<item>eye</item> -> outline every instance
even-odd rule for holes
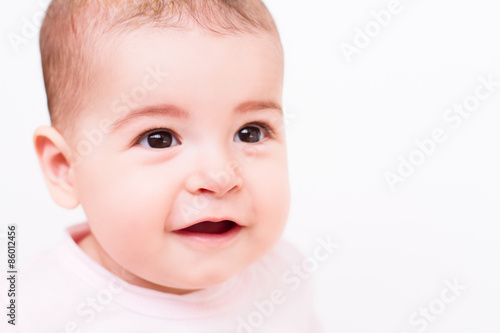
[[[262,129],[256,126],[246,126],[239,130],[235,136],[235,141],[247,142],[248,143],[253,143],[261,141],[264,135]]]
[[[156,131],[144,134],[138,141],[138,145],[139,144],[146,147],[158,149],[168,148],[175,145],[180,144],[170,131],[160,130]]]
[[[267,124],[260,121],[255,121],[247,124],[236,133],[234,140],[237,141],[249,143],[256,143],[261,141],[267,137],[274,137],[274,132]]]

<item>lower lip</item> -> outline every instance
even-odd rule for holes
[[[210,248],[221,248],[230,245],[231,241],[234,240],[241,231],[242,227],[236,224],[232,229],[224,233],[219,234],[197,233],[189,232],[180,230],[172,232],[178,236],[182,239],[187,242],[192,246],[203,249]]]

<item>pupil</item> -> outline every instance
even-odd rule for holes
[[[162,132],[163,133],[157,132],[159,133],[154,133],[149,135],[148,138],[148,144],[153,148],[164,148],[169,147],[172,143],[172,137],[170,133]]]
[[[260,138],[260,132],[258,128],[254,127],[247,127],[242,129],[239,133],[239,137],[241,141],[248,142],[258,142]]]

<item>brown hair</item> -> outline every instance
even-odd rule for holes
[[[231,34],[245,32],[249,33],[266,32],[276,36],[279,43],[279,35],[273,19],[264,4],[259,0],[53,0],[48,9],[40,33],[40,45],[42,65],[48,105],[52,125],[64,133],[74,124],[79,114],[84,110],[85,92],[92,83],[93,77],[92,67],[98,58],[99,44],[104,38],[143,27],[154,27],[188,29],[196,26],[216,34]]]

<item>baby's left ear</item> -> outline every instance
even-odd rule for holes
[[[65,208],[72,209],[78,206],[79,202],[75,187],[74,176],[74,171],[71,164],[71,149],[63,137],[54,127],[45,126],[36,129],[33,139],[35,148],[44,177],[50,193],[54,201],[60,206]]]

